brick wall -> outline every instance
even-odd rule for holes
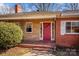
[[[79,34],[67,34],[61,35],[61,26],[60,28],[61,21],[71,20],[69,21],[73,20],[73,21],[77,20],[78,22],[79,19],[77,18],[63,18],[61,19],[57,19],[56,22],[56,44],[59,46],[70,47],[75,46],[79,46]]]

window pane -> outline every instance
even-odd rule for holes
[[[79,22],[72,22],[72,32],[75,33],[79,33]]]
[[[66,22],[66,33],[71,33],[71,22]]]
[[[26,32],[32,32],[32,24],[30,23],[29,22],[26,26]]]
[[[26,30],[28,32],[32,32],[32,30],[29,26]]]

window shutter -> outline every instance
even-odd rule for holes
[[[65,27],[66,28],[65,26],[66,22],[65,21],[61,21],[61,35],[64,35],[66,31]]]

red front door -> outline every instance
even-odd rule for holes
[[[50,42],[51,40],[51,23],[43,23],[43,40],[46,42]]]

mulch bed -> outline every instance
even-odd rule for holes
[[[54,52],[52,49],[52,54],[56,55],[57,56],[79,56],[79,50],[66,48],[67,49],[56,49]]]

